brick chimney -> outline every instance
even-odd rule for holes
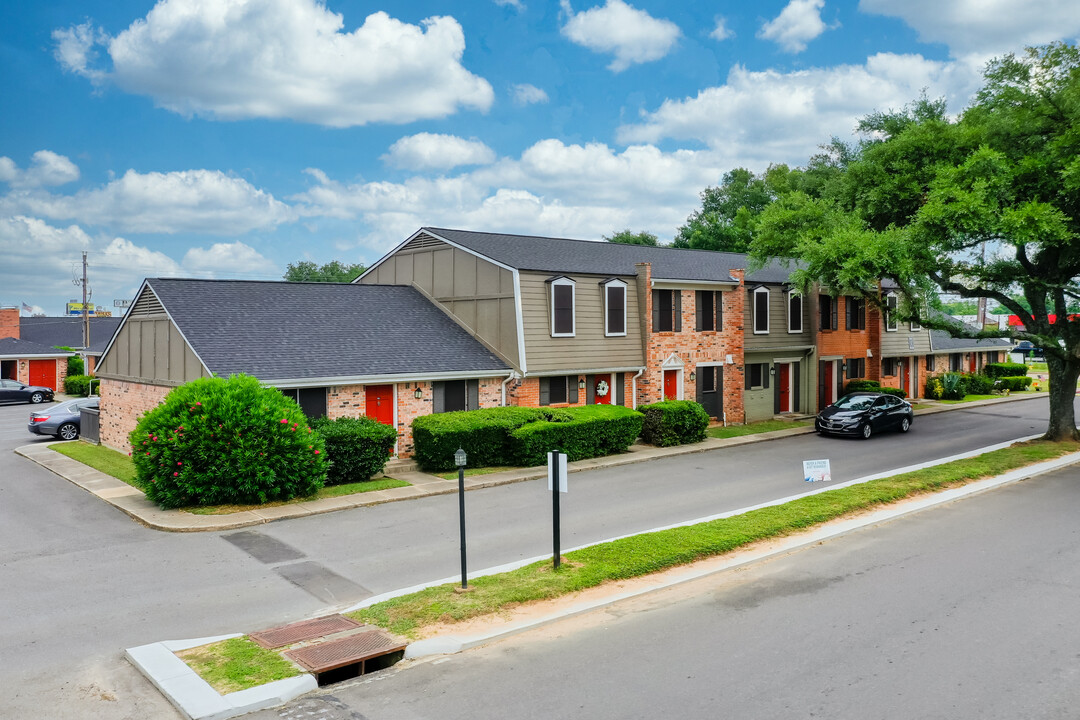
[[[19,307],[0,307],[0,338],[12,338],[19,339],[20,335]]]

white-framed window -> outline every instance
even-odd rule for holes
[[[916,320],[912,320],[910,324],[910,329],[912,332],[921,331],[921,326]]]
[[[803,310],[802,295],[797,291],[793,290],[788,292],[788,300],[787,304],[788,310],[788,333],[801,333],[803,330]]]
[[[760,287],[754,290],[753,295],[753,330],[754,334],[769,334],[769,289]]]
[[[603,283],[604,303],[604,318],[605,336],[626,336],[626,302],[627,284],[620,280],[610,280]]]
[[[885,312],[886,328],[886,332],[894,332],[898,330],[897,313],[897,297],[891,294],[886,297],[886,308]]]
[[[551,337],[572,337],[576,335],[575,306],[576,283],[568,277],[558,277],[551,281],[551,316],[552,320],[551,331]]]

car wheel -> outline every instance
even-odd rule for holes
[[[905,417],[901,421],[899,428],[900,432],[905,433],[910,429],[911,422],[909,418]]]
[[[79,436],[79,428],[73,423],[64,423],[57,429],[57,436],[64,440],[76,440]]]
[[[44,402],[44,394],[40,392],[35,392],[31,394],[29,401],[33,404],[38,404]]]
[[[869,421],[862,426],[860,431],[862,439],[869,439],[872,434],[872,428]]]

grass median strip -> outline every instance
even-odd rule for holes
[[[719,438],[728,438],[808,426],[812,424],[811,421],[768,420],[742,425],[733,425],[725,427],[716,427],[708,429],[707,433],[710,437]]]
[[[472,592],[456,593],[454,583],[438,586],[379,603],[352,613],[351,617],[413,639],[421,637],[425,627],[497,613],[525,603],[548,600],[613,581],[639,577],[726,553],[754,542],[791,534],[835,519],[925,493],[934,492],[1080,450],[1078,443],[1034,441],[967,459],[804,497],[787,503],[697,525],[637,535],[566,553],[566,563],[556,572],[547,560],[509,572],[470,580]]]
[[[219,693],[226,694],[299,675],[301,670],[274,651],[261,648],[245,636],[193,648],[176,654]]]

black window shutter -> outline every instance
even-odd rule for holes
[[[615,399],[616,404],[623,406],[625,405],[625,393],[624,384],[625,382],[624,373],[616,373],[616,386],[615,390],[616,394]]]
[[[547,377],[542,377],[539,379],[540,385],[539,402],[541,406],[550,405],[550,385],[551,379]]]
[[[751,374],[751,365],[744,365],[745,390],[749,390],[752,386]]]
[[[673,325],[673,329],[676,333],[681,331],[681,315],[682,294],[681,290],[672,290],[673,303],[673,310],[674,316]]]
[[[774,414],[779,414],[781,410],[780,384],[778,382],[774,389],[773,397],[774,403]]]
[[[578,385],[578,376],[568,376],[564,378],[567,385],[567,399],[568,403],[575,404],[579,402],[578,396],[579,392]]]
[[[818,384],[818,404],[819,410],[825,407],[826,390],[825,379],[825,369],[826,361],[819,361]]]
[[[837,298],[830,298],[831,315],[830,322],[830,329],[834,330],[838,330],[838,315]]]
[[[801,362],[794,362],[791,367],[793,392],[792,408],[793,412],[800,412],[800,378]]]
[[[440,413],[445,412],[445,382],[432,382],[433,408],[433,413]]]
[[[850,296],[845,296],[845,330],[851,330],[853,326],[853,322],[854,298]]]
[[[705,291],[695,291],[695,319],[696,323],[695,330],[700,331],[704,330],[704,306],[703,308],[704,302]]]
[[[662,292],[657,290],[652,290],[652,297],[653,304],[652,313],[652,328],[653,332],[660,332],[661,302]]]
[[[596,379],[596,375],[586,375],[586,404],[595,404],[596,400],[595,391]]]
[[[720,332],[723,328],[723,313],[722,308],[723,300],[723,296],[722,292],[716,291],[714,297],[715,324],[714,329]]]
[[[769,363],[763,363],[761,365],[762,383],[764,388],[767,389],[770,387],[770,367]]]
[[[477,379],[467,380],[467,410],[479,409],[479,382]]]

